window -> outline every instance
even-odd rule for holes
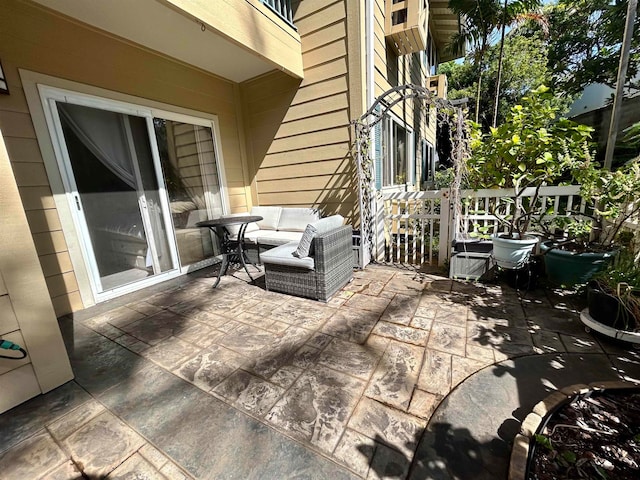
[[[437,52],[433,38],[429,32],[427,36],[426,49],[422,53],[422,55],[425,71],[428,76],[432,76],[436,75],[437,68],[438,62],[437,56]]]
[[[414,184],[415,171],[414,164],[414,154],[412,145],[413,141],[413,133],[403,125],[394,117],[387,116],[381,123],[381,128],[379,129],[380,139],[376,134],[376,142],[380,143],[381,148],[375,150],[378,156],[380,154],[380,161],[376,163],[380,170],[376,172],[376,183],[379,187],[405,186]]]
[[[434,178],[436,169],[437,155],[435,148],[427,141],[423,139],[421,142],[421,154],[422,160],[421,167],[422,165],[421,174],[421,184],[425,189],[433,188],[434,184]]]

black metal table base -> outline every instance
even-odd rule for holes
[[[250,260],[240,242],[230,242],[235,243],[239,245],[231,251],[223,252],[222,257],[221,266],[215,284],[214,282],[213,288],[217,287],[222,277],[227,274],[229,266],[232,264],[240,264],[252,281],[256,280],[251,275],[248,269],[248,265],[252,265],[257,271],[260,271],[259,267]]]
[[[210,228],[215,234],[219,241],[222,251],[222,261],[218,276],[212,288],[216,288],[219,284],[222,277],[227,274],[231,259],[237,258],[252,282],[254,279],[248,269],[247,264],[253,265],[259,271],[258,267],[250,261],[243,247],[244,237],[246,229],[249,223],[259,221],[264,218],[260,216],[244,216],[233,216],[204,221],[197,224],[200,227]],[[232,239],[230,233],[226,227],[231,225],[240,225],[236,240]]]

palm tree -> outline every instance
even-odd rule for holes
[[[450,51],[455,55],[463,55],[467,45],[472,45],[475,64],[479,71],[477,86],[476,98],[475,121],[479,122],[480,96],[486,51],[490,45],[491,36],[501,23],[501,8],[498,0],[449,0],[449,9],[461,19],[460,32],[453,36],[449,44]]]
[[[503,60],[504,40],[507,27],[517,26],[526,21],[532,21],[540,25],[545,35],[548,34],[548,23],[546,18],[540,11],[542,3],[540,0],[516,0],[509,4],[508,0],[505,0],[501,10],[501,21],[499,27],[501,30],[501,36],[499,54],[495,96],[494,101],[494,108],[492,126],[496,127],[499,105]]]

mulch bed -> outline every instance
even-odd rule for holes
[[[597,391],[575,397],[571,402],[561,407],[553,413],[541,435],[535,435],[536,443],[529,466],[528,480],[590,479],[605,480],[640,480],[640,390],[610,390],[608,391]]]

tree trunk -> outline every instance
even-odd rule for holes
[[[504,0],[503,21],[502,19],[501,37],[499,53],[498,66],[496,84],[496,89],[494,101],[494,108],[492,124],[493,127],[496,127],[499,106],[500,90],[501,79],[503,63],[504,42],[506,26],[507,14],[507,6],[508,0]]]
[[[479,121],[480,98],[481,91],[482,75],[482,71],[481,69],[479,73],[478,82],[476,96],[476,101],[475,122],[478,123]]]
[[[475,122],[479,124],[479,119],[480,101],[481,91],[483,72],[483,67],[485,47],[486,46],[482,45],[480,51],[477,62],[479,71],[477,88],[476,95],[476,101]]]

